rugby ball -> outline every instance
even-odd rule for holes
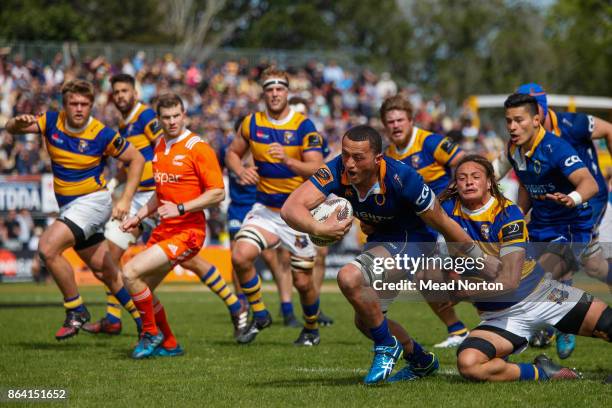
[[[316,221],[323,222],[328,219],[331,214],[339,207],[340,209],[336,218],[338,222],[340,222],[352,217],[353,213],[352,207],[349,201],[344,198],[336,196],[328,199],[315,208],[311,210],[311,214]],[[308,235],[313,243],[318,246],[328,246],[337,241],[334,240],[314,235]]]

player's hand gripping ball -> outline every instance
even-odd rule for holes
[[[349,201],[341,197],[335,197],[326,200],[318,206],[311,210],[311,214],[316,221],[325,222],[334,212],[338,207],[339,209],[336,216],[336,221],[339,223],[353,217],[353,210]],[[310,234],[309,237],[314,244],[318,246],[328,246],[336,242],[338,240],[328,237],[318,236]]]

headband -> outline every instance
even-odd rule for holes
[[[268,86],[277,85],[281,85],[287,88],[289,87],[289,82],[282,78],[270,78],[266,80],[265,80],[263,84],[264,89],[268,87]]]

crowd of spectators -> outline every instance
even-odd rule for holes
[[[270,63],[250,64],[247,59],[221,62],[210,61],[205,64],[183,62],[169,54],[160,59],[149,60],[143,52],[137,52],[133,57],[111,62],[102,57],[66,60],[59,52],[51,61],[25,60],[21,55],[0,55],[0,175],[42,174],[50,172],[49,158],[37,135],[11,135],[2,128],[11,116],[23,113],[41,113],[48,110],[58,110],[61,106],[61,84],[69,79],[82,78],[93,81],[96,91],[93,115],[108,125],[115,127],[120,117],[110,98],[110,79],[112,75],[121,72],[133,75],[137,80],[137,89],[141,100],[149,104],[157,95],[170,91],[177,92],[185,102],[191,130],[203,136],[218,150],[231,136],[236,119],[250,112],[263,109],[258,79],[261,72]],[[400,92],[411,102],[415,111],[415,121],[420,127],[448,135],[460,143],[466,150],[494,156],[502,149],[502,141],[490,127],[476,128],[473,113],[466,106],[451,110],[439,95],[424,96],[415,86],[401,87],[386,71],[379,75],[367,69],[352,70],[339,65],[334,61],[325,62],[313,60],[303,65],[285,67],[291,75],[290,87],[292,95],[300,97],[308,102],[309,115],[319,130],[328,140],[333,153],[338,153],[342,134],[349,128],[358,124],[367,124],[383,129],[377,112],[384,98]],[[20,242],[24,248],[30,246],[31,237],[36,237],[31,228],[26,241],[24,230],[29,221],[16,221],[21,213],[9,215],[0,225],[0,242]]]

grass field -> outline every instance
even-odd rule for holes
[[[579,338],[577,349],[567,364],[580,368],[586,380],[572,382],[488,384],[470,383],[463,380],[456,371],[454,350],[440,350],[441,369],[435,377],[416,382],[370,387],[359,384],[371,362],[371,343],[353,328],[351,308],[339,293],[325,293],[322,298],[323,310],[337,320],[334,326],[322,329],[322,342],[317,348],[296,348],[291,344],[300,331],[276,324],[262,333],[252,345],[238,346],[232,338],[229,316],[220,300],[200,286],[165,286],[160,289],[160,298],[164,303],[174,330],[186,353],[184,357],[135,361],[128,357],[136,341],[134,326],[124,312],[124,333],[114,337],[96,337],[83,332],[75,338],[59,343],[52,336],[64,319],[58,292],[54,285],[11,284],[0,286],[0,388],[63,388],[69,391],[68,406],[150,407],[165,406],[314,406],[449,406],[522,406],[571,407],[608,406],[612,400],[612,385],[603,385],[602,380],[612,369],[612,346],[600,340]],[[420,342],[428,347],[445,337],[445,328],[435,320],[426,303],[398,302],[391,307],[390,315],[403,323]],[[82,288],[81,292],[95,320],[103,314],[105,298],[100,288]],[[470,305],[461,305],[458,312],[471,325],[477,324],[477,317]],[[276,294],[265,293],[265,298],[275,317],[279,313]],[[529,361],[541,351],[530,349],[512,361]],[[59,403],[31,403],[37,407]],[[552,348],[547,351],[550,356],[556,354]]]

